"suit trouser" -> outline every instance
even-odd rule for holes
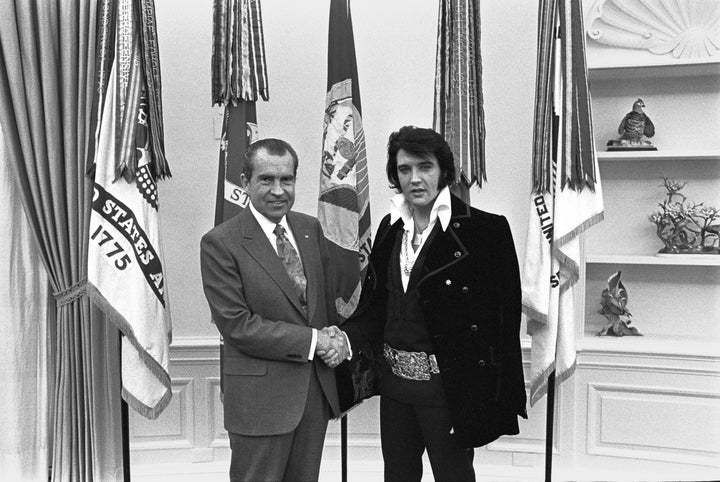
[[[313,363],[305,409],[299,424],[291,433],[269,436],[245,436],[229,432],[231,451],[230,482],[249,481],[255,482],[266,481],[314,481],[318,479],[323,446],[328,422],[331,415],[330,407],[318,380],[315,367],[316,359]]]
[[[427,449],[435,481],[475,481],[473,462],[474,451],[460,446],[450,432],[452,426],[447,406],[422,406],[403,403],[381,395],[381,440],[385,471],[385,481],[420,481],[423,473],[422,454]]]

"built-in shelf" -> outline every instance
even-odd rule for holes
[[[696,356],[720,358],[720,342],[713,338],[685,337],[678,335],[654,335],[614,337],[610,336],[599,336],[586,333],[582,341],[582,352],[596,351],[606,353],[610,352],[635,354],[639,353],[686,356]]]
[[[598,161],[614,161],[621,162],[644,161],[671,161],[675,162],[690,161],[720,161],[720,150],[687,151],[669,150],[660,150],[656,151],[597,151],[597,157]]]
[[[709,58],[682,61],[669,57],[659,57],[656,64],[639,66],[616,63],[612,63],[589,65],[588,70],[589,80],[614,81],[622,79],[670,78],[696,76],[715,76],[720,75],[720,59],[708,60]]]
[[[661,265],[684,266],[720,266],[720,255],[669,255],[665,256],[647,255],[624,255],[602,254],[586,254],[585,260],[587,264],[622,264],[645,265]]]

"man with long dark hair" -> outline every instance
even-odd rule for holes
[[[526,417],[526,399],[519,338],[521,295],[518,262],[509,226],[505,217],[477,210],[451,194],[449,188],[455,179],[454,157],[445,139],[433,130],[407,126],[389,136],[386,172],[391,186],[399,192],[392,199],[390,211],[378,228],[358,309],[343,326],[353,350],[373,344],[383,357],[379,375],[381,438],[386,480],[420,481],[422,474],[422,454],[427,449],[435,480],[474,481],[473,448],[487,444],[502,435],[519,433],[517,416]],[[324,355],[332,366],[341,361],[333,349]]]

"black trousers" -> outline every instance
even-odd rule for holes
[[[423,473],[422,454],[427,449],[435,481],[475,481],[473,462],[474,451],[460,446],[450,431],[452,426],[447,405],[438,407],[407,404],[382,396],[381,401],[380,417],[382,450],[384,462],[385,482],[408,481],[420,481]]]

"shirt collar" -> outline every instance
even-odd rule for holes
[[[262,214],[256,209],[252,203],[249,203],[249,207],[252,213],[258,222],[261,228],[268,238],[273,239],[271,236],[274,236],[274,231],[276,224],[280,224],[284,228],[286,232],[289,232],[289,226],[287,222],[287,216],[283,216],[279,223],[275,223]]]
[[[429,225],[431,225],[438,219],[444,232],[447,229],[452,215],[450,190],[447,185],[439,193],[433,205],[430,216]],[[390,224],[394,224],[397,220],[401,218],[406,226],[414,225],[412,218],[412,209],[402,193],[398,193],[393,196],[390,201],[391,205],[390,210]]]

